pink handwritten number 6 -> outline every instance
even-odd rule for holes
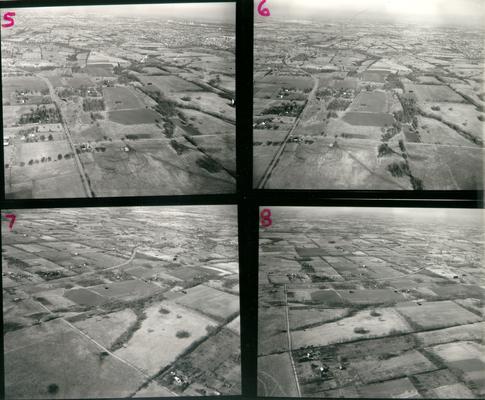
[[[271,212],[271,210],[269,209],[263,209],[261,212],[261,226],[264,227],[268,227],[272,225]]]
[[[259,4],[257,9],[259,14],[262,16],[266,17],[271,15],[269,9],[266,7],[263,8],[263,6],[266,1],[267,0],[261,0]]]

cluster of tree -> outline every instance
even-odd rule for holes
[[[25,142],[30,143],[34,142],[38,142],[39,140],[44,141],[46,140],[46,138],[43,134],[39,136],[30,134],[25,134],[24,137]],[[50,134],[47,139],[50,141],[54,140],[53,139],[53,136]]]
[[[389,147],[387,143],[382,143],[378,148],[378,157],[381,157],[391,154],[395,152]]]
[[[217,86],[221,83],[221,79],[219,74],[216,75],[216,76],[208,81],[208,84],[212,86]]]
[[[393,113],[396,121],[403,123],[408,123],[412,122],[414,117],[418,114],[418,109],[415,97],[407,96],[401,96],[400,100],[403,110],[398,111]]]
[[[172,138],[174,134],[175,129],[175,125],[172,120],[168,119],[164,119],[163,127],[165,131],[164,133],[168,138]]]
[[[423,190],[424,186],[422,180],[413,176],[409,168],[407,161],[402,161],[398,163],[396,162],[389,164],[387,168],[393,177],[397,177],[408,176],[414,190]]]
[[[172,101],[168,99],[159,91],[155,92],[153,92],[152,99],[153,97],[156,102],[157,100],[157,105],[155,106],[155,110],[165,117],[170,117],[175,115],[176,113],[175,103]]]
[[[30,108],[30,112],[21,115],[18,122],[19,124],[40,123],[58,123],[60,118],[57,109],[53,108],[46,108],[44,104],[35,108]]]
[[[397,73],[391,74],[389,74],[386,78],[386,82],[383,87],[383,88],[388,90],[392,89],[397,88],[404,90],[404,86]]]
[[[296,117],[300,114],[303,109],[303,105],[297,103],[293,101],[289,102],[285,102],[277,105],[274,105],[262,111],[262,115],[272,114],[289,116]]]
[[[387,168],[393,177],[401,177],[407,175],[408,177],[411,173],[408,165],[407,162],[402,161],[400,162],[395,162],[389,165],[388,166]]]
[[[339,98],[334,98],[329,104],[327,108],[329,109],[327,110],[346,110],[348,106],[352,103],[352,100]]]
[[[304,262],[302,264],[302,271],[306,273],[314,273],[315,271],[312,265],[308,263]]]
[[[384,128],[382,128],[384,132],[384,133],[381,138],[382,141],[386,142],[396,135],[402,130],[401,125],[399,122],[395,121],[392,127]]]
[[[352,97],[354,92],[354,90],[349,88],[348,89],[340,88],[324,88],[317,91],[317,97]]]
[[[292,61],[307,61],[311,58],[306,54],[304,53],[301,53],[291,58]]]
[[[59,97],[63,98],[67,98],[75,96],[85,97],[88,95],[88,91],[90,92],[89,95],[93,97],[93,92],[96,92],[96,96],[98,93],[94,87],[89,87],[86,85],[82,85],[78,88],[61,88],[57,89],[57,93]]]
[[[95,121],[100,119],[104,119],[104,116],[101,114],[97,112],[91,112],[90,114],[92,121]]]
[[[143,71],[144,65],[140,63],[136,62],[132,62],[128,68],[129,69],[133,71],[141,73]],[[115,69],[115,73],[117,73],[116,71]]]
[[[103,99],[93,98],[84,98],[83,101],[83,110],[87,112],[94,111],[101,111],[105,110],[105,106],[104,101]]]
[[[271,129],[275,130],[278,129],[278,125],[272,122],[273,120],[273,118],[263,118],[265,119],[261,119],[254,123],[253,126],[256,129]]]
[[[124,70],[123,66],[122,68],[119,62],[118,65],[113,68],[113,73],[117,75],[123,74],[122,73]]]
[[[69,54],[66,59],[68,60],[66,61],[77,61],[77,55],[79,54],[75,53],[72,53],[74,54]]]
[[[56,161],[56,159],[49,156],[43,156],[39,159],[30,159],[27,163],[30,166],[36,164],[54,161]],[[73,153],[67,153],[63,155],[60,152],[57,156],[57,160],[68,159],[69,159],[75,154]],[[25,162],[20,162],[20,167],[24,167],[26,163]]]

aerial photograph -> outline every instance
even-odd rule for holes
[[[2,260],[5,399],[68,399],[237,395],[241,394],[237,211],[235,206],[165,206],[161,207],[31,209],[8,210],[16,216],[13,226],[2,220]]]
[[[254,104],[253,117],[254,187],[260,189],[381,190],[483,190],[483,147],[485,112],[484,66],[485,62],[485,3],[481,0],[348,0],[330,1],[308,0],[269,0],[264,5],[271,15],[261,16],[255,5],[254,50]]]
[[[258,368],[258,395],[268,397],[365,398],[485,398],[485,335],[484,306],[485,290],[483,260],[485,246],[484,225],[484,211],[479,209],[307,207],[272,207],[272,226],[260,227],[259,244]]]
[[[8,11],[15,12],[14,25],[2,31],[1,46],[4,171],[6,197],[11,199],[26,198],[67,198],[235,193],[235,3],[200,3],[20,8]]]

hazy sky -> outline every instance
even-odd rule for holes
[[[90,13],[95,13],[99,15],[128,17],[133,16],[160,17],[168,19],[179,18],[189,20],[198,20],[217,21],[231,23],[235,23],[235,3],[232,2],[228,3],[193,3],[177,4],[113,5],[108,6],[62,7],[50,7],[34,9],[29,8],[25,9],[15,9],[17,14],[16,18],[20,18],[23,10],[34,10],[44,15],[57,15],[77,13],[81,14]]]
[[[307,219],[310,223],[321,218],[327,218],[343,216],[355,217],[356,221],[360,217],[385,217],[390,220],[401,221],[407,221],[414,224],[425,223],[431,223],[444,226],[451,225],[451,226],[470,225],[483,226],[484,210],[478,209],[422,208],[387,208],[381,207],[377,208],[359,207],[271,207],[273,223],[275,225],[279,214],[282,217],[291,217],[292,214],[299,217]]]
[[[271,17],[257,17],[263,20],[273,17],[278,18],[302,18],[315,19],[329,17],[345,17],[351,19],[374,18],[386,18],[394,21],[413,22],[429,22],[430,24],[471,23],[485,25],[485,0],[267,0],[265,5],[271,12]],[[259,5],[259,0],[255,0],[255,6]]]

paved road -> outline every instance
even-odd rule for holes
[[[307,108],[312,101],[316,94],[318,87],[319,81],[317,77],[313,76],[312,77],[314,81],[314,85],[311,92],[310,92],[305,106],[292,127],[287,134],[284,139],[267,168],[257,187],[259,189],[263,189],[267,183],[270,176],[272,172],[278,163],[289,139],[291,137],[298,126],[302,116],[303,116]]]
[[[61,122],[62,124],[72,152],[74,154],[74,158],[83,184],[83,187],[87,197],[94,197],[94,196],[88,182],[87,176],[83,166],[77,153],[70,133],[69,128],[62,115],[61,108],[61,101],[55,92],[54,88],[51,83],[48,79],[38,74],[35,75],[43,80],[49,88],[50,95],[59,113]]]

